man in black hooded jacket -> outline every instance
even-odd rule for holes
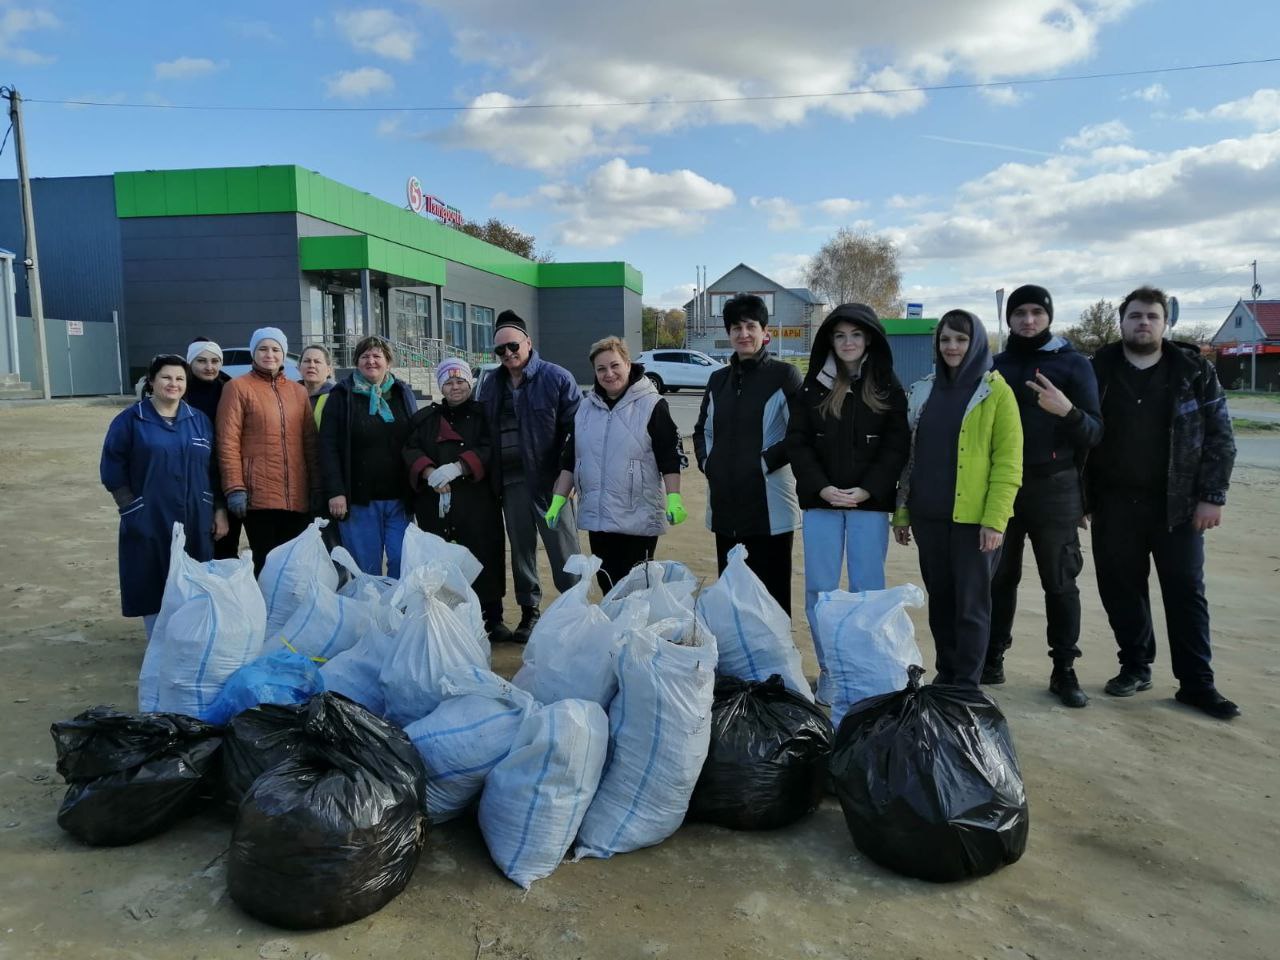
[[[1003,551],[992,581],[991,631],[982,683],[1004,683],[1003,655],[1011,645],[1018,586],[1022,575],[1024,540],[1031,542],[1046,603],[1046,633],[1053,666],[1049,688],[1067,707],[1086,707],[1088,699],[1081,689],[1072,664],[1079,655],[1081,613],[1077,577],[1083,565],[1078,532],[1079,521],[1084,512],[1080,472],[1087,452],[1099,442],[1103,433],[1096,378],[1087,360],[1064,338],[1050,333],[1054,305],[1049,291],[1037,285],[1024,285],[1013,291],[1006,304],[1006,318],[1010,331],[1005,350],[996,356],[993,364],[1015,391],[1023,432],[1023,480],[1005,536]]]

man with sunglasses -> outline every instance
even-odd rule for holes
[[[569,371],[540,357],[531,342],[525,321],[510,309],[497,316],[494,337],[494,354],[501,366],[483,382],[478,400],[485,412],[493,441],[493,468],[502,481],[503,513],[509,542],[515,595],[523,613],[514,634],[515,642],[526,642],[540,614],[541,589],[536,566],[536,544],[540,537],[546,550],[557,590],[563,593],[577,582],[577,577],[562,570],[568,558],[579,551],[574,503],[564,503],[550,526],[546,519],[565,441],[571,432],[581,393]]]

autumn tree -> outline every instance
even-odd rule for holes
[[[1120,340],[1120,333],[1116,308],[1110,301],[1101,299],[1081,312],[1078,322],[1062,331],[1062,335],[1081,353],[1091,357],[1102,346]]]
[[[857,301],[869,305],[881,316],[901,316],[905,307],[900,297],[901,275],[896,247],[891,240],[884,236],[842,228],[811,259],[805,271],[805,282],[810,289],[820,294],[831,306]]]
[[[1194,321],[1180,323],[1176,325],[1170,335],[1173,340],[1196,344],[1206,343],[1211,341],[1219,326],[1209,321]]]
[[[537,252],[535,237],[495,218],[490,218],[483,224],[473,221],[466,221],[457,228],[466,234],[536,262],[551,262],[554,258],[553,254]]]
[[[642,345],[644,350],[659,348],[681,347],[684,343],[686,315],[683,310],[677,309],[663,310],[647,306],[642,308]]]

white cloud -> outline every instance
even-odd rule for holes
[[[385,93],[394,89],[395,84],[391,76],[379,68],[373,67],[363,67],[357,69],[340,72],[326,81],[328,96],[343,99],[359,99],[380,93]]]
[[[1129,141],[1132,137],[1132,132],[1122,121],[1114,120],[1082,127],[1078,133],[1063,140],[1061,145],[1067,150],[1091,150],[1104,145]]]
[[[1169,99],[1169,94],[1167,90],[1162,84],[1157,82],[1131,92],[1125,95],[1124,99],[1135,99],[1150,103],[1156,103],[1165,101]]]
[[[1186,112],[1185,118],[1195,120],[1211,120],[1244,121],[1261,130],[1280,127],[1280,90],[1271,88],[1263,88],[1246,97],[1217,105],[1206,113],[1194,109]]]
[[[373,53],[386,58],[407,62],[413,59],[419,35],[405,18],[385,8],[370,8],[334,13],[334,21],[349,43],[357,50]]]
[[[636,140],[643,135],[717,123],[747,124],[766,130],[801,122],[816,113],[848,121],[866,113],[892,117],[921,109],[927,95],[909,88],[950,78],[1002,79],[1050,73],[1092,55],[1100,28],[1125,13],[1139,0],[974,0],[960,5],[948,0],[905,0],[851,13],[847,0],[815,0],[798,6],[746,0],[734,6],[730,34],[720,7],[677,0],[652,0],[645,4],[600,4],[584,18],[580,2],[565,0],[519,5],[501,0],[432,0],[454,29],[454,52],[460,59],[486,65],[487,87],[465,101],[476,106],[535,104],[646,102],[635,106],[566,111],[551,110],[468,113],[458,120],[445,142],[483,150],[508,163],[553,170],[587,157],[637,152]],[[654,43],[654,24],[680,24]],[[530,139],[533,149],[512,149]]]
[[[811,254],[787,253],[775,253],[770,257],[767,265],[763,272],[771,279],[785,287],[800,287],[805,285],[804,276],[811,258]]]
[[[818,202],[817,206],[822,212],[834,217],[845,217],[852,213],[862,210],[867,206],[866,202],[847,198],[838,197],[825,199]]]
[[[736,201],[733,191],[686,169],[662,173],[642,167],[631,167],[623,158],[614,158],[592,171],[580,185],[562,182],[543,185],[536,193],[533,203],[549,207],[564,219],[556,224],[556,243],[576,247],[606,247],[615,245],[631,233],[649,229],[661,229],[682,232],[694,231],[704,225],[707,214],[732,205]],[[504,198],[508,205],[524,203],[524,198]]]
[[[989,102],[997,106],[1014,106],[1023,102],[1027,98],[1026,94],[1011,86],[998,86],[996,87],[984,87],[978,88],[979,94]]]
[[[914,209],[924,205],[929,202],[929,196],[925,194],[908,195],[898,194],[894,194],[885,201],[885,206],[890,209],[903,210]]]
[[[196,58],[183,56],[170,61],[155,63],[154,74],[157,79],[187,79],[207,75],[227,67],[227,61],[217,61],[207,58]]]
[[[652,306],[662,309],[683,308],[694,296],[695,284],[691,283],[678,284],[656,296],[652,302],[647,302],[645,306]]]
[[[770,230],[782,232],[798,229],[802,223],[801,213],[794,203],[782,197],[763,198],[759,197],[751,197],[749,201],[751,208],[764,210],[768,217],[768,226]]]
[[[49,10],[34,6],[18,6],[6,4],[0,10],[0,63],[8,62],[21,66],[38,66],[53,63],[54,57],[29,48],[23,41],[23,35],[37,31],[57,29],[61,24],[58,18]]]

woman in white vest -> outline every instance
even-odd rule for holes
[[[653,558],[658,538],[669,524],[679,524],[688,517],[680,495],[680,466],[679,435],[667,405],[639,364],[632,364],[626,342],[616,336],[593,343],[589,355],[595,374],[595,388],[585,395],[576,413],[574,429],[561,456],[562,471],[556,482],[546,520],[553,528],[569,495],[577,489],[578,528],[588,531],[591,552],[603,562],[597,578],[606,591],[637,564]]]

